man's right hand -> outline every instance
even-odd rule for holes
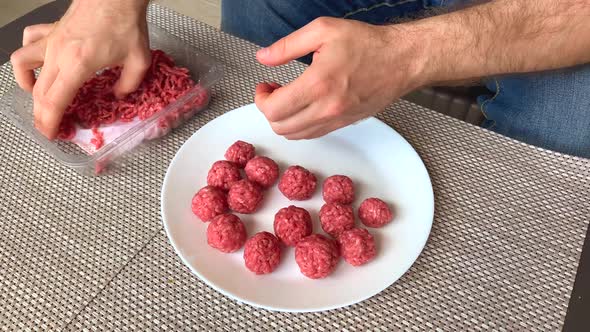
[[[137,89],[151,63],[148,41],[146,17],[147,0],[74,0],[72,4],[62,19],[54,24],[44,24],[27,27],[23,34],[23,47],[13,53],[11,59],[16,80],[20,87],[33,93],[35,127],[51,140],[56,137],[65,110],[72,101],[82,85],[98,71],[106,67],[123,66],[122,74],[114,89],[115,96],[121,98]],[[42,67],[40,75],[35,79],[34,70]]]

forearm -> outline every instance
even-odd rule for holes
[[[98,19],[105,17],[122,16],[128,16],[132,18],[144,16],[150,0],[73,0],[68,10],[65,15],[73,15],[77,12],[85,10],[89,8],[101,8],[95,12]]]
[[[417,45],[418,62],[416,66],[418,74],[424,79],[423,84],[434,84],[445,81],[460,80],[509,73],[529,72],[559,68],[590,62],[590,0],[540,0],[536,1],[516,0],[498,0],[453,13],[417,21],[403,26]]]

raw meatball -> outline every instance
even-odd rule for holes
[[[241,176],[238,167],[234,164],[228,161],[222,161],[216,161],[212,166],[208,173],[207,180],[207,184],[218,188],[226,191],[230,189],[231,185],[241,179]]]
[[[295,249],[295,259],[299,267],[302,274],[312,279],[316,279],[325,278],[333,272],[339,260],[339,251],[337,243],[331,239],[319,234],[313,234],[298,242]]]
[[[312,225],[310,213],[302,208],[292,205],[288,207],[280,209],[275,215],[274,224],[274,230],[277,237],[287,246],[294,246],[302,239],[312,234]]]
[[[278,187],[281,192],[290,200],[306,200],[311,198],[316,188],[317,182],[315,175],[306,169],[300,166],[290,166],[285,172],[280,180]]]
[[[270,187],[277,181],[279,174],[279,168],[277,164],[270,158],[261,156],[257,156],[248,161],[245,167],[245,172],[248,179],[264,188]]]
[[[348,177],[343,175],[334,175],[329,177],[324,181],[323,186],[323,198],[326,203],[330,203],[351,204],[354,200],[355,194],[352,180]]]
[[[234,183],[231,187],[228,194],[228,203],[230,209],[236,212],[246,214],[250,214],[254,212],[258,209],[263,198],[262,192],[258,186],[252,182],[244,179]]]
[[[257,274],[267,274],[273,272],[280,263],[280,242],[274,235],[268,232],[260,232],[256,234],[246,242],[244,253],[245,266],[251,271]]]
[[[223,214],[214,218],[209,225],[207,229],[207,241],[210,246],[217,249],[222,252],[226,253],[235,252],[243,246],[246,240],[247,236],[244,224],[237,215],[229,214]]]
[[[380,199],[376,198],[368,198],[362,202],[358,210],[358,214],[363,224],[369,227],[381,227],[389,223],[393,218],[393,213],[385,202]]]
[[[206,186],[199,190],[194,196],[192,200],[192,205],[191,205],[193,213],[197,216],[204,222],[209,221],[215,217],[228,211],[227,197],[224,192],[217,188],[212,186]]]
[[[236,164],[239,168],[243,168],[247,163],[251,159],[255,156],[255,148],[252,144],[239,140],[238,140],[229,147],[226,152],[224,156],[227,160]]]
[[[376,250],[373,236],[365,229],[355,228],[343,231],[339,236],[340,252],[345,261],[354,266],[359,266],[372,260],[376,255]]]
[[[343,205],[338,203],[325,203],[320,210],[319,217],[322,228],[324,231],[335,238],[343,231],[353,228],[355,224],[354,213],[352,207],[347,205]]]

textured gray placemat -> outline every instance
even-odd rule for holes
[[[149,19],[225,63],[227,74],[215,90],[211,109],[169,135],[157,146],[151,147],[116,175],[96,178],[82,177],[53,161],[3,118],[0,124],[0,221],[0,329],[8,331],[25,329],[74,330],[239,330],[389,330],[559,330],[563,322],[590,213],[590,162],[530,147],[402,101],[393,105],[380,117],[408,139],[422,157],[430,173],[436,195],[436,214],[432,233],[425,250],[409,272],[387,290],[360,304],[330,312],[303,314],[273,313],[237,303],[206,286],[183,266],[163,234],[159,214],[159,191],[166,167],[178,148],[196,129],[222,113],[252,101],[255,82],[264,81],[289,82],[305,68],[297,63],[272,69],[256,64],[253,46],[156,5],[149,12]],[[0,94],[13,84],[8,65],[0,67]]]

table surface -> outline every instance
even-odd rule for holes
[[[144,330],[158,327],[173,330],[271,330],[367,330],[413,329],[420,330],[582,330],[589,325],[590,247],[587,233],[590,210],[590,162],[528,146],[404,101],[392,105],[379,117],[403,135],[416,148],[431,174],[436,200],[436,211],[432,234],[422,255],[406,275],[382,293],[357,305],[327,312],[304,314],[273,313],[234,302],[205,285],[182,264],[167,241],[159,216],[159,191],[166,168],[180,145],[199,127],[226,111],[251,102],[255,82],[270,80],[286,83],[306,68],[296,62],[279,68],[265,68],[254,61],[254,46],[158,6],[152,6],[147,18],[205,52],[220,59],[226,67],[226,77],[214,88],[211,108],[128,162],[121,172],[107,177],[83,177],[58,164],[3,117],[0,126],[0,183],[3,187],[0,198],[0,329],[9,331],[33,328],[56,330]],[[65,2],[52,3],[0,30],[0,61],[5,61],[18,44],[23,25],[55,20],[65,8]],[[8,63],[0,68],[0,94],[6,93],[14,84]]]

